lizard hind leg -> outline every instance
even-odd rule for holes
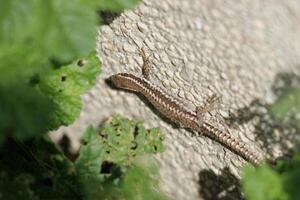
[[[205,106],[197,106],[195,110],[198,119],[198,123],[201,125],[203,123],[204,119],[204,114],[206,113],[214,110],[217,109],[218,106],[220,102],[220,96],[219,98],[216,94],[212,94],[214,95],[209,96],[204,105]]]
[[[140,49],[140,53],[142,57],[143,61],[142,72],[143,77],[148,80],[149,80],[150,71],[151,67],[150,68],[149,57],[152,55],[148,55],[147,57],[145,49],[143,47],[141,48]]]
[[[136,45],[139,49],[139,52],[142,57],[143,62],[142,69],[142,75],[145,79],[149,80],[150,69],[151,67],[150,68],[149,57],[152,55],[149,55],[147,56],[146,52],[144,48],[145,47],[138,47],[140,46],[129,34],[129,33],[124,30],[125,29],[120,28],[121,32],[125,38],[126,37],[127,37],[131,39]]]

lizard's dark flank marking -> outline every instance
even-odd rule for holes
[[[165,92],[159,87],[154,85],[144,78],[138,77],[132,74],[126,73],[120,73],[113,75],[109,78],[116,87],[121,89],[125,89],[131,91],[143,94],[156,109],[162,114],[168,118],[175,123],[185,128],[193,130],[211,138],[236,153],[243,158],[248,161],[257,166],[261,163],[261,159],[248,149],[245,144],[231,136],[230,134],[222,131],[218,129],[206,122],[200,122],[195,111],[191,111],[184,107],[173,97]]]

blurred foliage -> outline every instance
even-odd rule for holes
[[[78,159],[76,161],[76,168],[80,176],[81,182],[84,188],[84,195],[90,199],[128,199],[132,200],[137,199],[168,199],[160,193],[158,181],[159,180],[158,171],[158,167],[155,161],[149,154],[161,152],[164,150],[163,142],[164,138],[161,132],[157,129],[146,130],[139,122],[122,118],[117,115],[107,121],[100,129],[99,134],[91,127],[87,130],[82,140],[82,145]],[[144,141],[138,139],[142,137]]]
[[[58,68],[61,64],[69,63],[73,60],[84,57],[95,48],[97,27],[99,20],[97,14],[98,9],[112,8],[119,11],[131,7],[137,2],[132,0],[120,1],[115,1],[81,0],[70,1],[56,0],[49,1],[33,0],[24,1],[8,0],[0,0],[0,86],[6,86],[7,91],[12,84],[26,84],[31,77],[37,74],[44,74],[51,73],[53,67]]]
[[[0,121],[0,142],[4,140],[6,136],[12,136],[18,139],[27,139],[35,136],[44,134],[49,130],[55,129],[62,125],[67,125],[72,123],[80,113],[81,107],[81,101],[80,96],[95,84],[96,77],[100,72],[100,63],[96,57],[95,53],[91,53],[86,59],[82,59],[83,65],[78,65],[77,61],[69,65],[61,67],[57,69],[53,69],[51,73],[46,74],[43,76],[34,76],[29,79],[27,83],[17,83],[9,85],[0,85]]]
[[[102,0],[76,0],[72,1],[54,0],[50,1],[32,0],[25,1],[9,0],[0,0],[0,107],[0,146],[8,135],[22,140],[31,138],[37,135],[41,135],[62,125],[67,125],[72,123],[80,113],[81,107],[80,96],[95,84],[95,78],[100,72],[100,64],[94,53],[89,53],[94,51],[96,40],[97,26],[101,22],[98,12],[107,9],[107,11],[121,11],[132,7],[138,2],[134,0],[118,0],[114,1]],[[84,66],[77,62],[79,58],[85,58]]]
[[[163,199],[168,199],[160,192],[158,182],[159,178],[158,169],[158,165],[150,154],[161,152],[164,148],[162,143],[164,138],[161,132],[157,129],[146,130],[139,122],[124,119],[119,116],[116,116],[106,122],[98,131],[91,126],[87,129],[82,139],[82,145],[78,156],[75,162],[72,162],[62,154],[46,136],[24,143],[14,139],[8,139],[0,152],[1,161],[0,166],[1,170],[0,177],[1,198],[5,199],[117,199],[154,199],[158,200]],[[141,136],[145,141],[138,140]],[[120,142],[118,146],[115,145]]]
[[[243,183],[243,188],[247,199],[252,200],[274,200],[276,199],[281,200],[287,199],[287,195],[283,187],[283,183],[279,174],[271,169],[268,165],[264,165],[255,170],[252,166],[248,166],[244,168]]]
[[[31,72],[33,68],[39,68],[42,72],[53,60],[62,63],[69,62],[77,58],[86,56],[89,52],[95,48],[95,41],[97,30],[97,26],[99,21],[96,10],[107,10],[120,11],[134,6],[138,0],[75,0],[71,1],[57,0],[46,1],[36,0],[19,1],[15,0],[0,0],[0,56],[1,60],[0,71],[0,75],[3,75],[2,70],[8,71],[5,69],[8,63],[13,66],[11,76],[6,79],[14,78],[17,73],[25,73],[20,71],[27,69],[27,74]]]
[[[81,0],[70,1],[56,0],[51,1],[31,0],[26,1],[6,0],[0,0],[0,56],[1,60],[0,69],[0,79],[2,83],[14,81],[20,81],[20,79],[24,82],[32,75],[50,70],[52,63],[67,63],[79,57],[85,57],[88,53],[94,49],[95,45],[96,28],[97,22],[96,7],[93,8],[81,2]]]
[[[292,87],[285,89],[282,95],[277,99],[275,103],[270,106],[269,110],[272,117],[276,120],[282,123],[287,123],[285,122],[291,123],[295,125],[300,129],[300,87]]]
[[[276,166],[269,167],[271,166],[265,164],[255,169],[250,166],[245,167],[243,171],[243,189],[248,200],[296,200],[300,199],[300,153],[298,153],[290,161],[279,161]],[[280,124],[290,123],[300,128],[300,87],[287,87],[274,103],[269,106],[269,112],[273,119]]]
[[[251,165],[244,168],[243,183],[243,188],[247,199],[252,200],[289,200],[296,200],[300,199],[300,192],[299,188],[300,182],[300,156],[298,153],[292,160],[288,161],[282,161],[277,164],[273,169],[266,164],[262,165],[258,169],[254,169]]]
[[[100,62],[93,51],[95,47],[97,26],[100,21],[100,12],[118,12],[130,8],[136,4],[138,0],[76,0],[72,1],[54,0],[50,1],[32,0],[25,1],[9,0],[0,0],[0,140],[0,199],[103,199],[168,199],[159,191],[158,176],[158,165],[150,155],[164,150],[162,142],[164,138],[161,132],[157,129],[146,130],[140,122],[133,121],[116,116],[112,118],[101,127],[99,131],[92,127],[88,128],[82,139],[82,145],[77,157],[74,162],[63,154],[48,137],[47,132],[63,125],[69,125],[78,117],[81,110],[81,95],[87,91],[95,84],[97,76],[100,72]]]
[[[53,112],[53,105],[50,99],[49,99],[38,92],[35,89],[23,84],[17,84],[9,86],[0,86],[0,147],[5,137],[9,136],[13,136],[21,140],[30,138],[39,134],[43,134],[47,131],[47,127],[50,119]]]
[[[81,0],[82,3],[88,4],[93,7],[97,7],[101,10],[108,11],[119,12],[125,9],[131,8],[137,4],[140,0],[96,0]]]

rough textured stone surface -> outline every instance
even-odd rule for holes
[[[192,108],[203,104],[208,96],[215,93],[223,98],[217,110],[206,116],[206,119],[221,129],[229,131],[249,145],[255,151],[277,157],[300,145],[293,128],[286,129],[274,128],[267,115],[263,103],[270,103],[276,99],[276,89],[296,78],[300,71],[300,2],[296,0],[287,1],[275,0],[214,1],[208,0],[144,0],[135,9],[123,13],[110,24],[100,28],[97,46],[97,52],[103,63],[103,71],[99,78],[96,86],[87,94],[83,96],[84,108],[78,120],[69,127],[63,127],[51,136],[57,139],[63,132],[73,138],[73,149],[78,148],[78,140],[84,129],[90,124],[96,125],[106,118],[116,113],[132,118],[143,120],[147,127],[161,127],[166,134],[166,151],[157,157],[161,164],[161,187],[174,199],[240,199],[241,194],[238,182],[241,167],[245,162],[237,156],[210,139],[202,137],[192,137],[190,132],[173,126],[158,115],[143,101],[134,94],[113,90],[104,81],[109,75],[119,72],[129,72],[140,76],[142,60],[137,47],[144,47],[151,56],[150,59],[152,67],[150,77],[153,82],[161,86]],[[284,133],[289,136],[282,139]]]

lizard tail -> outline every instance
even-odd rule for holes
[[[249,149],[245,144],[239,141],[233,137],[229,134],[218,129],[207,123],[203,123],[199,131],[200,132],[209,137],[220,143],[232,151],[236,153],[251,163],[255,166],[257,166],[261,164],[262,160],[255,154],[251,151]]]

